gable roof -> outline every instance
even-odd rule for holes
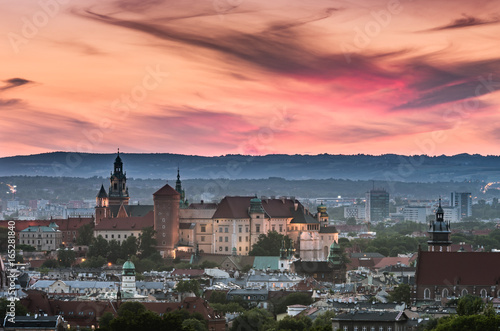
[[[225,218],[234,219],[249,218],[250,200],[256,198],[253,196],[226,196],[221,201],[218,206],[213,218]],[[301,203],[293,199],[281,198],[262,198],[261,200],[264,210],[269,217],[276,218],[289,218],[293,217],[293,212],[295,208],[295,202],[297,202],[299,207]]]
[[[121,208],[124,208],[126,213],[128,217],[135,216],[144,216],[150,212],[153,211],[154,207],[153,205],[113,205],[109,206],[112,217],[117,217]]]
[[[408,318],[404,312],[389,312],[385,311],[383,312],[375,311],[377,312],[371,311],[354,311],[352,312],[346,313],[338,315],[331,320],[336,321],[384,321],[389,322],[396,321],[406,321]]]
[[[96,225],[94,230],[97,231],[113,230],[115,231],[120,230],[127,231],[134,230],[141,230],[146,227],[153,227],[154,223],[154,212],[150,211],[149,213],[142,217],[129,217],[107,218],[101,219],[101,221]]]
[[[497,285],[500,278],[500,253],[492,252],[428,252],[420,251],[418,257],[417,264],[416,281],[417,285],[444,285],[448,286],[457,284],[464,285]]]
[[[338,233],[338,232],[335,226],[321,226],[319,232],[320,233]]]
[[[165,185],[153,194],[153,196],[170,196],[174,197],[175,196],[179,198],[180,198],[180,194],[173,188],[168,184]]]

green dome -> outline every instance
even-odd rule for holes
[[[262,202],[261,199],[257,198],[259,197],[255,197],[251,199],[250,202],[253,203],[260,203]]]
[[[135,276],[135,265],[129,260],[123,264],[122,270],[122,274],[124,275],[127,274],[134,274]]]

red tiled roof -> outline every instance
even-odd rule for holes
[[[460,285],[496,285],[500,278],[500,253],[488,252],[426,252],[420,251],[417,263],[416,282],[419,285],[455,285],[458,281]]]
[[[150,211],[149,213],[142,217],[127,217],[109,218],[105,218],[100,221],[95,227],[95,231],[110,230],[141,230],[146,227],[153,227],[154,223],[154,212]]]
[[[62,219],[40,220],[19,220],[15,222],[15,226],[16,232],[21,231],[31,226],[47,226],[52,222],[56,223],[59,227],[59,231],[76,231],[80,227],[87,224],[95,222],[93,218],[85,218],[73,217],[75,218]],[[0,227],[8,227],[8,221],[2,220],[0,223]]]
[[[180,199],[180,194],[173,188],[168,184],[164,185],[164,186],[154,193],[153,192],[153,196],[178,196]]]

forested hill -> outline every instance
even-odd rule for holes
[[[452,156],[416,156],[412,157],[389,154],[379,156],[365,155],[285,155],[279,154],[260,156],[230,155],[210,157],[175,154],[136,154],[120,153],[127,176],[135,178],[175,178],[177,166],[181,169],[181,174],[184,179],[191,178],[213,179],[218,178],[241,179],[253,179],[275,177],[290,179],[324,179],[329,178],[359,180],[391,180],[407,182],[466,181],[500,181],[500,157],[463,154]],[[109,176],[116,154],[94,154],[59,152],[41,154],[0,158],[0,176],[26,175],[31,176],[51,176],[80,177]]]

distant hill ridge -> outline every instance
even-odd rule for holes
[[[407,156],[388,154],[378,156],[361,154],[357,155],[333,155],[329,154],[311,155],[296,155],[274,154],[261,156],[229,155],[211,157],[164,153],[150,154],[120,153],[128,178],[174,178],[178,166],[181,170],[182,179],[194,178],[213,179],[219,178],[240,179],[246,178],[253,179],[276,177],[291,179],[323,179],[332,178],[358,180],[386,180],[410,182],[425,182],[473,180],[500,181],[500,157],[463,154],[451,156]],[[0,176],[26,175],[31,176],[55,176],[78,177],[109,176],[116,154],[94,154],[86,153],[54,152],[41,154],[0,158]]]

